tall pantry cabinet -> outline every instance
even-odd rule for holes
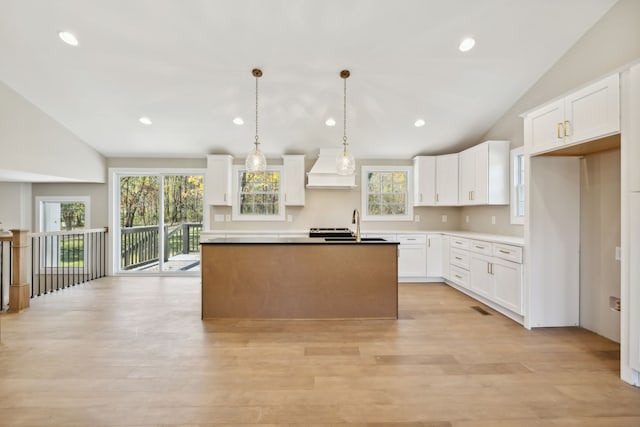
[[[636,385],[640,385],[640,218],[640,151],[640,63],[630,68],[628,72],[623,75],[623,88],[628,89],[623,92],[622,105],[623,110],[622,121],[622,146],[621,150],[622,168],[622,269],[621,274],[623,291],[621,297],[621,303],[622,313],[628,313],[628,319],[624,318],[621,326],[623,336],[627,328],[629,337],[628,352],[628,365],[637,372],[626,372]],[[625,346],[622,344],[622,371],[624,376]],[[624,292],[627,287],[628,292]]]

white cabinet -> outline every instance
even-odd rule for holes
[[[228,155],[207,155],[207,161],[206,184],[206,204],[213,205],[232,206],[232,156]]]
[[[440,234],[429,234],[427,237],[426,262],[426,277],[444,277],[443,266],[443,236]]]
[[[486,141],[459,153],[459,205],[484,205],[491,204],[496,205],[509,204],[509,163],[510,141]]]
[[[452,206],[458,204],[458,153],[446,155],[436,156],[418,156],[413,159],[414,165],[414,206]]]
[[[494,258],[492,262],[491,270],[494,280],[494,301],[517,314],[523,314],[522,285],[523,277],[522,264],[508,261],[498,258]]]
[[[620,132],[620,98],[619,77],[617,73],[608,77],[533,111],[526,114],[524,119],[525,145],[529,154],[534,154],[598,138]]]
[[[448,280],[462,288],[470,291],[470,295],[486,303],[493,303],[492,307],[497,309],[519,321],[524,320],[520,316],[524,313],[523,306],[523,285],[522,248],[515,245],[449,236],[450,254],[450,273]]]
[[[436,184],[435,205],[448,206],[453,206],[458,204],[458,153],[452,154],[436,156]]]
[[[414,169],[413,173],[414,179],[414,206],[432,206],[435,204],[436,196],[436,156],[417,156],[413,159]]]
[[[399,243],[398,278],[422,278],[427,276],[427,247],[426,236],[423,234],[398,234],[396,238]]]
[[[629,334],[630,364],[633,369],[640,371],[640,262],[640,220],[640,192],[631,192],[629,196],[629,255],[627,260],[629,272],[629,302],[623,306],[629,308]]]
[[[488,298],[492,298],[494,291],[494,282],[491,273],[492,259],[488,256],[471,252],[469,259],[470,282],[471,288],[475,293]]]
[[[623,138],[630,143],[624,146],[628,147],[629,165],[633,165],[627,169],[629,176],[629,191],[636,192],[640,192],[640,162],[640,65],[636,65],[629,70],[628,95],[628,102],[627,106],[628,114],[626,114],[628,126],[623,133]]]
[[[305,155],[283,155],[284,195],[284,201],[286,206],[305,206]]]
[[[442,235],[442,276],[445,280],[450,278],[450,237],[446,235]]]

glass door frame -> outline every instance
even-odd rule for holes
[[[160,182],[159,195],[160,212],[158,213],[159,221],[159,243],[164,241],[164,180],[164,176],[202,176],[204,184],[203,193],[203,231],[209,228],[209,210],[205,200],[206,188],[206,168],[109,168],[108,174],[109,200],[108,206],[109,216],[109,249],[108,274],[115,276],[177,276],[184,277],[200,275],[200,271],[186,272],[164,271],[150,272],[121,270],[120,265],[120,178],[124,176],[157,176]],[[161,270],[163,263],[163,256],[160,256],[159,263]],[[161,255],[165,249],[161,243],[160,249]]]

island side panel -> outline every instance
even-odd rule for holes
[[[202,244],[202,318],[328,319],[333,318],[369,318],[396,319],[398,314],[397,271],[397,245],[349,244],[307,245],[264,244]]]

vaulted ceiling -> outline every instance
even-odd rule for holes
[[[345,68],[352,72],[347,82],[347,130],[350,146],[357,158],[409,158],[415,155],[445,153],[474,143],[614,4],[616,0],[90,0],[0,0],[0,80],[105,156],[195,157],[210,153],[228,153],[242,157],[251,149],[255,133],[255,81],[250,70],[258,66],[264,73],[259,82],[259,136],[268,158],[291,152],[315,155],[319,148],[341,147],[343,128],[343,82],[338,73]],[[80,42],[76,48],[65,44],[57,37],[62,29],[74,33]],[[466,36],[475,37],[476,47],[468,52],[458,51],[458,43]],[[142,125],[137,119],[147,115],[153,125]],[[418,118],[427,122],[422,128],[413,125]],[[324,123],[331,117],[337,124],[331,128]],[[244,119],[244,126],[232,123],[236,117]]]

